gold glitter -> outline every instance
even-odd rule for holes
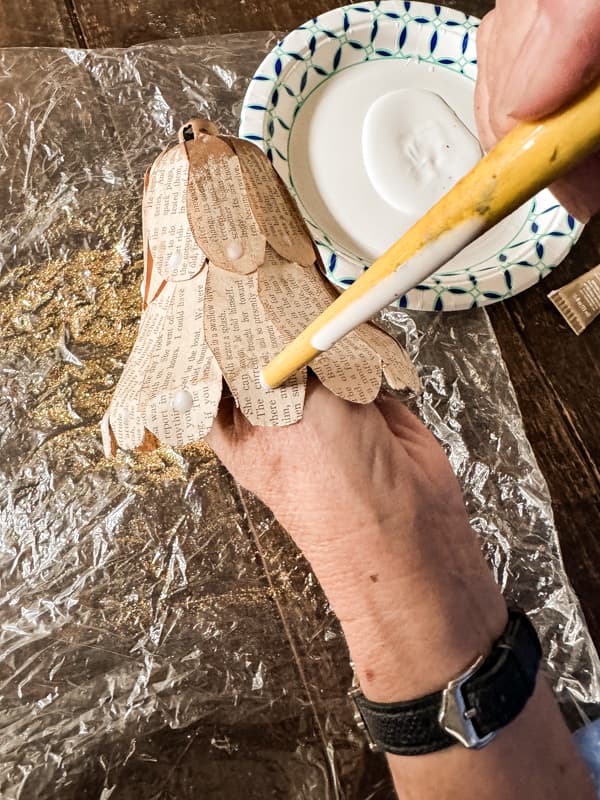
[[[269,586],[238,490],[206,444],[199,443],[177,450],[162,445],[150,452],[121,452],[107,460],[102,451],[99,423],[108,406],[117,381],[137,334],[141,307],[142,261],[126,257],[131,247],[122,245],[123,219],[139,213],[139,199],[129,207],[98,213],[101,222],[62,220],[45,237],[65,258],[14,266],[0,278],[0,334],[5,374],[4,390],[17,421],[18,438],[4,448],[16,476],[10,490],[14,530],[5,532],[5,545],[20,554],[4,588],[18,594],[34,574],[52,602],[59,605],[67,597],[69,619],[54,642],[56,663],[76,645],[86,654],[86,669],[103,676],[109,663],[120,669],[133,660],[131,653],[154,648],[169,636],[169,653],[189,665],[235,663],[236,654],[255,647],[263,659],[275,658],[283,642],[278,607],[291,590],[283,578]],[[253,511],[253,522],[266,530],[273,526],[268,513]],[[245,667],[232,676],[239,692],[246,684]],[[62,678],[76,684],[79,679],[75,662],[73,675]],[[34,681],[26,689],[38,700]],[[79,246],[94,240],[95,250]]]
[[[84,422],[98,421],[106,408],[115,383],[114,368],[129,351],[135,338],[139,318],[140,300],[138,286],[142,269],[141,262],[127,263],[115,249],[104,251],[79,251],[65,261],[50,261],[44,264],[29,264],[13,268],[0,285],[0,338],[5,355],[18,363],[24,359],[41,358],[45,366],[44,380],[30,384],[31,397],[36,400],[35,422],[42,425],[46,422],[49,427],[78,419]]]

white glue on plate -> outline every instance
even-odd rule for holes
[[[481,158],[482,152],[478,141],[444,100],[434,92],[417,89],[405,89],[386,93],[370,106],[363,125],[362,138],[363,158],[367,174],[376,192],[390,205],[404,213],[422,215],[456,184]]]
[[[302,210],[326,235],[337,252],[351,259],[357,259],[357,275],[361,273],[359,262],[372,263],[424,214],[447,188],[470,169],[481,155],[475,132],[472,82],[452,70],[437,68],[431,74],[427,64],[386,59],[361,63],[340,71],[321,84],[300,107],[290,135],[288,156],[290,173]],[[426,157],[432,162],[431,182],[420,179],[417,194],[409,205],[395,194],[392,186],[387,193],[375,174],[379,171],[387,172],[398,185],[412,164],[399,165],[398,140],[408,136],[417,142],[417,152],[412,148],[413,166],[427,139]],[[461,271],[463,264],[476,265],[487,258],[516,236],[527,220],[528,205],[503,220],[443,268]],[[383,111],[390,114],[376,129],[372,125]],[[436,141],[448,156],[432,155]],[[436,122],[422,137],[421,128],[430,122]],[[443,180],[436,184],[432,172],[438,172]],[[375,144],[373,148],[367,143],[372,134]],[[366,145],[376,153],[365,154]]]

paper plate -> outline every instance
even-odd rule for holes
[[[243,104],[240,135],[262,147],[296,199],[317,244],[330,280],[341,288],[350,285],[388,245],[400,237],[413,220],[392,207],[365,180],[365,166],[361,146],[365,116],[376,100],[390,92],[403,89],[426,89],[441,96],[471,133],[476,133],[473,104],[476,69],[475,36],[479,20],[435,4],[382,0],[338,8],[311,20],[286,36],[261,64],[250,85]],[[417,310],[459,310],[503,300],[535,284],[562,261],[584,228],[545,190],[454,258],[428,280],[397,301],[400,306]]]

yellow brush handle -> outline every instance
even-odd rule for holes
[[[600,147],[600,82],[563,109],[539,121],[521,123],[497,144],[490,152],[411,228],[294,340],[263,369],[261,378],[266,386],[276,388],[299,369],[312,361],[324,348],[315,347],[315,337],[327,326],[331,329],[342,312],[354,320],[352,327],[377,312],[375,308],[360,321],[360,305],[369,292],[372,301],[374,288],[395,273],[400,277],[406,264],[447,233],[461,228],[474,231],[459,249],[501,220],[580,161]],[[432,274],[455,253],[440,249],[440,257],[427,274]],[[393,295],[378,306],[380,310],[394,299]],[[407,291],[427,276],[423,276],[402,291]]]

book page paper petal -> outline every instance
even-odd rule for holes
[[[143,315],[141,320],[137,338],[116,388],[109,410],[109,423],[119,446],[124,449],[133,449],[139,446],[144,438],[144,425],[140,411],[140,396],[146,371],[152,355],[163,332],[174,285],[170,283],[154,302],[150,305]]]
[[[281,259],[268,248],[265,264],[259,271],[259,295],[268,317],[288,340],[298,336],[306,326],[332,302],[336,295],[321,276],[316,267],[307,269]],[[381,384],[381,363],[379,358],[356,333],[352,332],[326,352],[318,356],[310,365],[323,384],[339,397],[358,403],[368,403],[376,398]]]
[[[420,391],[420,381],[415,366],[406,352],[394,339],[371,323],[361,325],[355,330],[358,334],[379,356],[382,362],[384,376],[392,389],[400,391],[410,389],[416,392]]]
[[[103,449],[105,457],[108,459],[115,455],[117,447],[117,444],[109,422],[109,412],[107,411],[102,418],[100,424]]]
[[[216,361],[205,340],[203,323],[207,272],[204,270],[191,280],[174,284],[168,314],[165,320],[162,335],[157,342],[146,369],[140,400],[144,424],[161,442],[173,446],[182,446],[204,438],[212,426],[221,396],[222,376]]]
[[[224,137],[238,156],[246,188],[255,219],[271,247],[284,258],[305,266],[311,266],[315,263],[316,257],[313,242],[297,207],[284,184],[267,157],[260,148],[245,140],[231,137]]]
[[[140,292],[142,297],[143,309],[147,304],[148,287],[151,265],[149,264],[150,254],[148,243],[148,228],[146,220],[147,194],[150,178],[150,168],[145,172],[142,199],[142,230],[143,252],[144,265],[143,270],[143,276],[140,288]]]
[[[165,279],[173,281],[187,280],[199,272],[206,261],[206,255],[198,246],[189,227],[186,204],[189,167],[186,151],[183,145],[177,145],[166,152],[152,168],[144,204],[144,213],[148,240],[152,253],[154,269]]]
[[[319,379],[328,389],[339,397],[355,403],[364,404],[372,402],[378,395],[381,385],[381,369],[379,361],[374,359],[372,351],[359,338],[350,333],[344,340],[337,343],[328,351],[316,357],[311,366]]]
[[[205,136],[185,143],[189,159],[189,175],[187,193],[187,212],[190,226],[198,246],[205,252],[212,263],[225,270],[246,274],[253,272],[263,261],[266,241],[254,218],[242,176],[240,164],[237,157],[228,145],[217,137]]]
[[[287,425],[299,420],[302,416],[306,377],[305,369],[290,378],[282,387],[267,392],[260,386],[259,370],[284,347],[286,341],[267,318],[258,297],[257,275],[240,276],[219,269],[209,262],[206,295],[205,329],[207,341],[217,359],[231,392],[245,417],[253,424],[259,426]]]

